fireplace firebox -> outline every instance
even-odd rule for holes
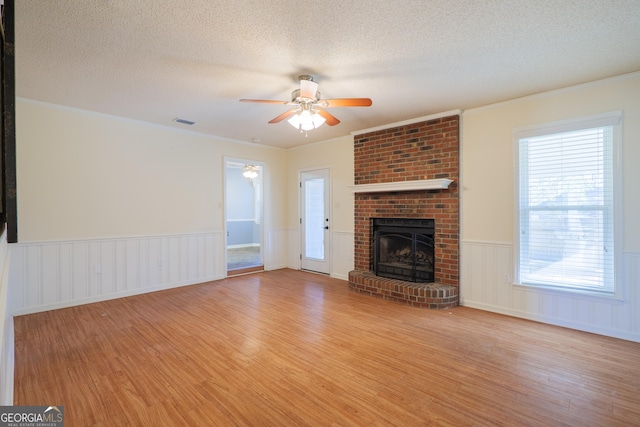
[[[435,219],[387,218],[373,218],[373,236],[374,274],[378,276],[414,282],[433,282],[435,269],[434,260],[434,247]]]

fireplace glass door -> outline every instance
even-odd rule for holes
[[[415,282],[434,282],[434,220],[420,219],[374,219],[374,273],[379,276]]]

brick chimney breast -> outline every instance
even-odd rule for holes
[[[354,271],[349,274],[350,289],[358,291],[355,281],[363,282],[366,275],[367,293],[374,294],[375,282],[370,276],[373,269],[372,228],[372,218],[430,218],[435,220],[435,278],[431,288],[438,287],[436,295],[446,295],[446,303],[436,301],[416,303],[415,299],[400,300],[390,292],[376,296],[420,306],[439,308],[447,308],[458,304],[459,271],[459,114],[357,135],[354,138],[354,183],[358,185],[447,178],[454,181],[447,189],[366,193],[355,193],[354,256]],[[389,279],[381,279],[380,289],[389,287]],[[413,286],[410,293],[421,293]],[[430,288],[427,292],[430,296],[434,293]]]

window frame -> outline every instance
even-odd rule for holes
[[[515,246],[514,257],[514,285],[523,287],[530,290],[550,290],[572,295],[579,294],[607,298],[622,299],[621,267],[622,221],[622,199],[621,195],[622,187],[622,130],[623,115],[622,111],[612,111],[610,112],[571,119],[537,124],[515,128],[513,132],[514,158],[514,241]],[[522,283],[520,275],[520,231],[521,227],[520,216],[520,140],[534,137],[601,127],[612,126],[613,130],[612,146],[613,212],[613,290],[598,290],[585,287],[578,287],[548,284],[538,284]]]

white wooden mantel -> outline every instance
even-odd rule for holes
[[[383,183],[352,185],[348,187],[353,193],[393,192],[424,190],[447,189],[454,180],[446,179],[429,179],[426,180],[402,181]]]

